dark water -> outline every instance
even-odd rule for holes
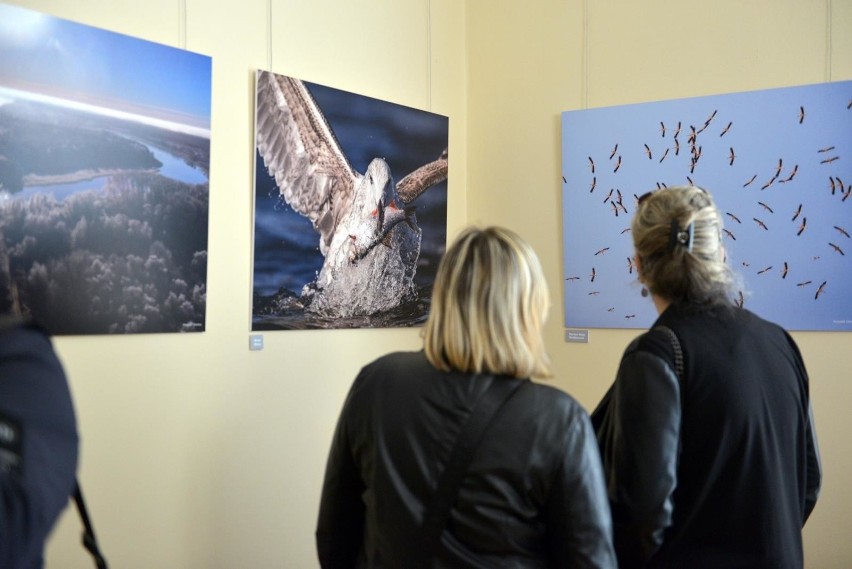
[[[360,328],[388,328],[421,326],[426,321],[430,305],[430,288],[423,288],[419,292],[416,300],[402,304],[388,311],[365,316],[346,318],[319,315],[306,310],[295,295],[290,296],[275,309],[275,314],[259,314],[257,298],[252,328],[253,331],[274,330],[337,329]]]

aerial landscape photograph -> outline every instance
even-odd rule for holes
[[[211,59],[207,56],[71,22],[20,8],[0,4],[0,186],[0,312],[10,311],[30,317],[58,335],[193,332],[205,330],[209,188]]]

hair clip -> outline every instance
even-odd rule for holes
[[[694,223],[689,223],[685,229],[681,229],[678,224],[677,220],[673,219],[671,223],[671,227],[668,248],[669,252],[673,252],[676,246],[685,246],[688,252],[692,252],[694,235]]]

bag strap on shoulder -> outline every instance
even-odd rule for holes
[[[528,380],[515,380],[503,377],[495,377],[485,392],[476,403],[453,448],[444,471],[439,479],[436,490],[427,506],[421,527],[420,544],[420,551],[417,558],[422,567],[428,566],[436,551],[442,534],[446,527],[462,481],[474,454],[488,428],[494,421],[505,404]]]
[[[662,331],[669,337],[674,353],[674,361],[675,371],[680,382],[683,382],[684,374],[684,361],[682,348],[679,340],[675,332],[670,328],[663,325],[655,326],[655,329]]]

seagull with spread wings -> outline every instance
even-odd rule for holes
[[[345,317],[372,314],[390,309],[417,295],[413,280],[420,251],[421,233],[411,203],[428,188],[447,179],[448,159],[446,150],[433,161],[418,168],[395,183],[389,166],[383,158],[374,158],[362,174],[351,166],[323,112],[301,80],[265,71],[257,71],[256,146],[269,173],[274,179],[281,197],[292,209],[308,219],[319,234],[319,247],[325,261],[315,281],[303,287],[301,299],[309,310],[331,316]]]

